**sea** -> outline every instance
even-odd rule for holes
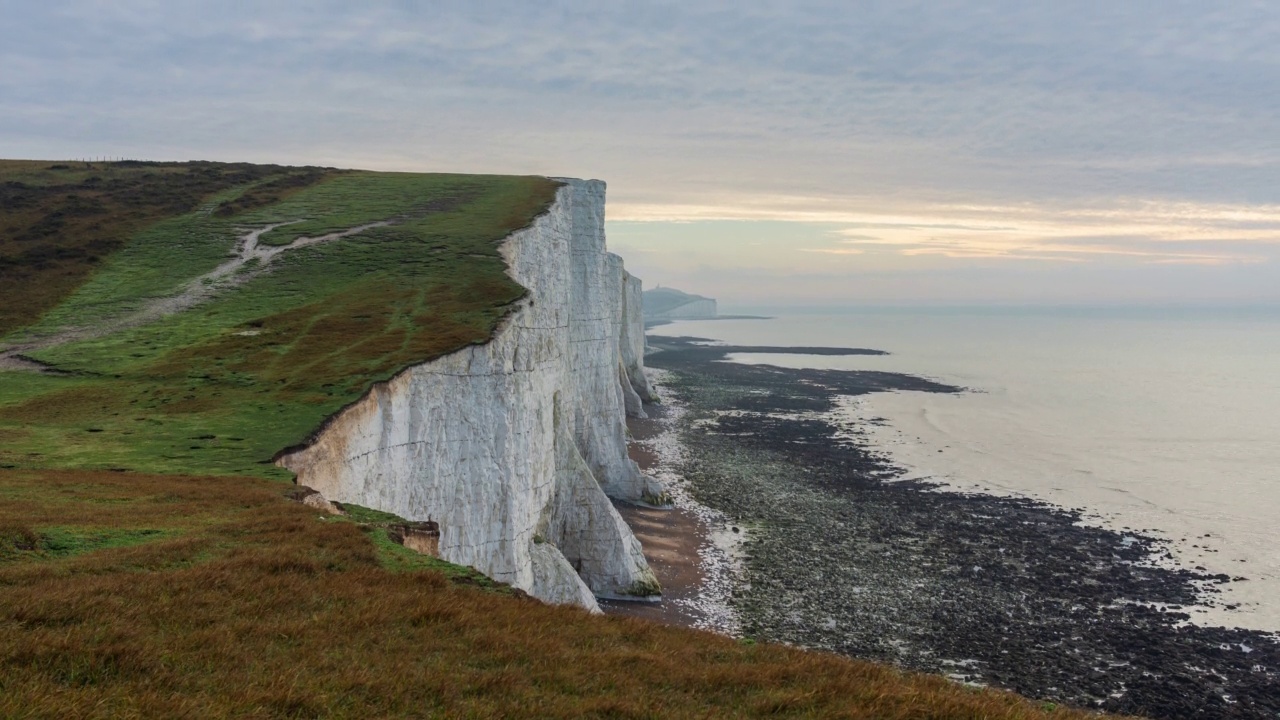
[[[830,418],[891,458],[911,478],[928,478],[952,490],[1022,496],[1082,512],[1083,522],[1148,534],[1166,541],[1179,565],[1242,579],[1227,584],[1215,607],[1198,608],[1192,623],[1280,632],[1280,308],[978,308],[877,308],[779,312],[766,319],[682,321],[649,329],[651,334],[700,337],[732,345],[864,347],[887,351],[888,355],[827,356],[750,353],[731,355],[729,361],[794,367],[889,371],[923,376],[968,389],[959,395],[895,391],[844,399]]]

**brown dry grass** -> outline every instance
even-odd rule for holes
[[[367,280],[347,289],[341,296],[262,318],[253,325],[261,335],[226,335],[206,343],[175,350],[148,372],[155,377],[187,377],[195,372],[216,380],[222,373],[254,373],[273,385],[272,393],[288,397],[293,391],[312,392],[327,386],[352,386],[357,393],[367,386],[371,359],[377,360],[381,374],[388,374],[383,368],[398,369],[451,352],[463,346],[488,341],[495,321],[524,290],[501,275],[501,280],[478,290],[476,282],[434,282],[418,288],[389,288],[381,278]],[[289,338],[292,343],[281,351],[281,338]]]
[[[153,542],[86,552],[59,559],[13,557],[0,561],[0,717],[599,717],[642,718],[744,716],[884,718],[991,718],[1086,717],[1070,710],[1047,711],[1012,694],[968,689],[938,677],[904,674],[882,666],[776,646],[745,646],[726,638],[623,618],[594,617],[579,611],[455,585],[431,572],[392,573],[382,569],[368,537],[355,523],[320,519],[314,511],[281,499],[281,485],[245,478],[0,470],[0,531],[0,537],[37,536],[52,526],[91,531],[163,530]]]

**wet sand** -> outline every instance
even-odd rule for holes
[[[600,600],[601,609],[607,614],[641,618],[684,627],[695,627],[704,617],[693,605],[704,580],[697,549],[708,542],[708,531],[703,522],[693,513],[680,509],[656,509],[615,501],[615,506],[642,545],[645,556],[662,586],[662,599],[659,603]],[[662,431],[660,420],[665,409],[661,406],[646,406],[647,419],[628,418],[628,427],[634,440],[629,446],[630,457],[646,472],[653,471],[658,460],[652,450],[636,441],[650,440]]]

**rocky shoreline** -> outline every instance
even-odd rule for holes
[[[747,533],[742,577],[731,601],[745,635],[894,663],[906,668],[942,673],[962,681],[997,686],[1049,701],[1160,718],[1280,718],[1280,640],[1264,632],[1189,625],[1188,607],[1213,602],[1216,587],[1233,579],[1156,563],[1168,553],[1156,537],[1081,525],[1079,512],[1022,499],[947,491],[925,482],[893,480],[903,473],[830,419],[837,397],[896,390],[957,392],[962,389],[895,373],[792,369],[722,362],[728,352],[868,354],[874,350],[829,348],[748,348],[709,345],[695,338],[650,337],[657,351],[646,359],[648,366],[669,371],[668,386],[686,407],[679,426],[685,451],[681,469],[694,500],[729,517]]]
[[[725,514],[693,500],[688,482],[681,470],[685,462],[684,446],[678,441],[685,409],[664,387],[671,374],[653,369],[648,373],[662,404],[645,404],[647,418],[628,417],[629,454],[645,472],[661,481],[672,503],[672,508],[653,508],[615,501],[615,506],[642,545],[644,553],[663,590],[660,603],[601,600],[600,607],[607,614],[641,618],[694,629],[707,630],[736,637],[741,635],[741,627],[731,601],[741,568],[734,556],[741,545],[730,520]]]

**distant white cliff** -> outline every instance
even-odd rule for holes
[[[671,288],[659,287],[643,292],[644,317],[648,320],[675,320],[712,319],[717,317],[717,304],[715,299],[687,293]]]
[[[469,347],[402,372],[332,419],[311,445],[281,457],[278,463],[297,473],[299,484],[314,488],[330,500],[352,503],[439,524],[439,556],[450,562],[470,566],[548,602],[576,604],[597,611],[596,597],[656,594],[658,586],[631,531],[608,499],[651,502],[663,496],[662,488],[627,457],[625,413],[642,414],[641,400],[652,399],[643,366],[643,323],[640,281],[625,272],[621,258],[606,251],[604,232],[605,183],[570,179],[558,190],[554,204],[528,228],[512,234],[501,247],[511,276],[529,292],[487,344]]]

